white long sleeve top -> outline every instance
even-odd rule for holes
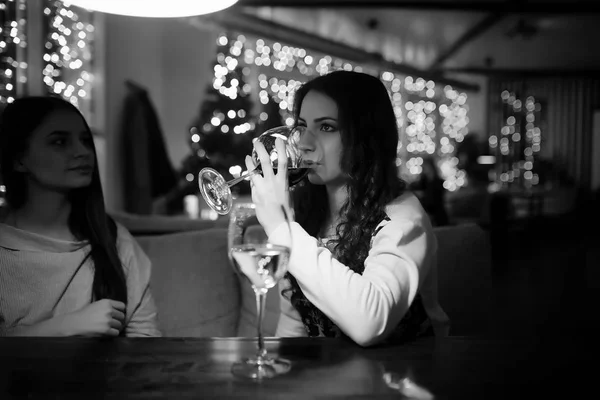
[[[294,276],[307,299],[335,323],[341,331],[361,346],[369,346],[382,341],[392,333],[409,308],[419,290],[425,310],[432,323],[436,335],[446,335],[449,328],[449,319],[438,303],[437,292],[437,243],[429,218],[418,200],[413,194],[406,192],[388,205],[385,210],[390,219],[381,223],[364,263],[364,272],[360,275],[335,259],[330,250],[322,246],[297,223],[291,223],[292,247],[288,270]],[[292,305],[289,299],[281,294],[290,284],[284,279],[280,283],[280,294],[281,314],[275,336],[286,337],[306,336],[307,333],[299,313]],[[287,229],[283,223],[268,237],[272,243],[285,245]]]

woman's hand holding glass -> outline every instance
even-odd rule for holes
[[[253,204],[239,203],[234,206],[230,218],[228,233],[228,245],[230,249],[230,259],[235,270],[248,281],[255,293],[257,308],[257,337],[258,347],[256,356],[242,360],[233,364],[232,371],[234,375],[256,379],[270,378],[288,372],[291,367],[291,361],[268,355],[265,346],[262,329],[267,293],[285,275],[291,251],[291,229],[289,223],[289,205],[287,160],[285,143],[279,138],[275,142],[275,150],[270,155],[260,141],[255,141],[256,162],[249,155],[245,160],[248,171],[254,171],[259,163],[262,167],[262,176],[256,173],[250,174]],[[285,235],[278,238],[278,244],[271,243],[268,236],[281,225],[285,226]],[[277,155],[276,173],[269,158]]]
[[[282,204],[285,208],[288,215],[293,220],[290,205],[289,189],[287,169],[288,157],[278,155],[286,155],[285,142],[280,139],[276,139],[275,144],[278,156],[277,159],[277,172],[272,169],[270,157],[261,141],[255,141],[254,148],[256,152],[262,168],[262,176],[258,174],[251,175],[252,197],[252,201],[256,208],[256,215],[259,222],[265,231],[269,236],[277,227],[286,222],[284,213],[280,212]],[[247,156],[245,160],[246,166],[249,171],[254,170],[256,166],[251,156]]]
[[[300,126],[292,126],[285,125],[268,129],[253,141],[262,145],[270,156],[265,158],[263,154],[263,160],[268,161],[265,165],[269,165],[273,169],[278,169],[276,162],[281,160],[280,156],[286,158],[287,176],[289,184],[293,186],[301,181],[307,174],[313,163],[302,159],[302,152],[299,147],[299,142],[304,132],[304,128]],[[200,192],[209,207],[221,215],[229,214],[233,204],[233,198],[231,187],[262,172],[263,165],[255,149],[251,157],[252,161],[246,164],[250,167],[246,173],[228,181],[217,171],[210,167],[203,168],[198,175],[198,181]],[[276,144],[277,139],[283,139],[284,146],[277,151]]]

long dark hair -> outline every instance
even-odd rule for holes
[[[87,256],[93,260],[94,268],[93,295],[95,300],[109,299],[127,302],[127,291],[124,271],[118,253],[116,245],[117,228],[115,222],[106,214],[95,148],[92,143],[95,162],[90,186],[73,190],[68,196],[72,207],[68,222],[70,229],[77,239],[90,241],[91,249]],[[27,150],[32,133],[51,114],[58,111],[72,112],[81,118],[91,139],[92,132],[83,115],[74,105],[58,97],[32,96],[17,99],[5,107],[0,120],[0,175],[6,188],[6,201],[10,209],[17,210],[27,202],[28,197],[26,176],[14,168],[16,160],[22,156]]]
[[[342,145],[341,169],[349,175],[348,190],[348,197],[341,209],[342,222],[336,227],[336,238],[331,242],[337,259],[352,270],[358,273],[363,272],[373,230],[386,217],[385,206],[404,192],[406,184],[398,176],[396,162],[399,131],[395,114],[389,95],[383,83],[375,77],[367,74],[348,71],[335,71],[308,81],[295,92],[293,113],[297,122],[302,102],[309,91],[316,91],[330,98],[336,103],[338,110],[338,121]],[[306,179],[292,190],[292,197],[297,221],[311,236],[318,236],[329,211],[325,185],[313,185]],[[299,287],[293,276],[287,275],[291,283],[292,303],[301,296]]]

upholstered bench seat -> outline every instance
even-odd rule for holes
[[[207,337],[256,336],[256,309],[254,293],[247,281],[236,275],[229,261],[227,245],[227,229],[223,227],[209,227],[204,229],[162,234],[155,229],[145,226],[146,231],[153,235],[134,235],[152,262],[151,286],[159,313],[159,326],[165,336]],[[455,226],[435,228],[438,244],[438,287],[440,303],[451,318],[451,335],[474,335],[486,333],[489,328],[491,295],[491,254],[488,233],[474,223]],[[266,336],[274,336],[279,314],[279,293],[274,289],[268,293],[263,331]]]

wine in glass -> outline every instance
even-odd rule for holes
[[[307,174],[310,167],[311,163],[302,159],[302,154],[298,146],[299,140],[306,127],[294,126],[279,126],[268,130],[263,133],[257,138],[264,146],[270,157],[272,169],[276,170],[278,156],[274,141],[278,138],[284,140],[286,147],[286,155],[288,158],[288,180],[290,187],[301,181]],[[252,156],[257,167],[255,169],[229,181],[225,181],[224,177],[220,173],[214,169],[209,167],[204,168],[199,172],[198,181],[200,192],[205,201],[213,210],[222,215],[226,215],[230,212],[232,205],[232,194],[230,188],[233,186],[257,173],[261,173],[262,169],[257,155],[254,150]]]
[[[284,213],[289,234],[287,245],[277,245],[268,242],[267,236],[256,218],[255,204],[250,203],[241,203],[235,205],[230,216],[228,232],[228,242],[232,264],[237,273],[244,277],[248,284],[252,286],[256,297],[257,313],[257,333],[258,349],[255,357],[245,359],[233,364],[232,371],[233,375],[260,380],[264,378],[269,378],[289,372],[291,365],[290,361],[269,355],[266,351],[262,330],[265,308],[266,297],[269,290],[277,285],[278,281],[285,275],[291,247],[291,233],[287,213],[283,207],[279,210],[272,211]]]

